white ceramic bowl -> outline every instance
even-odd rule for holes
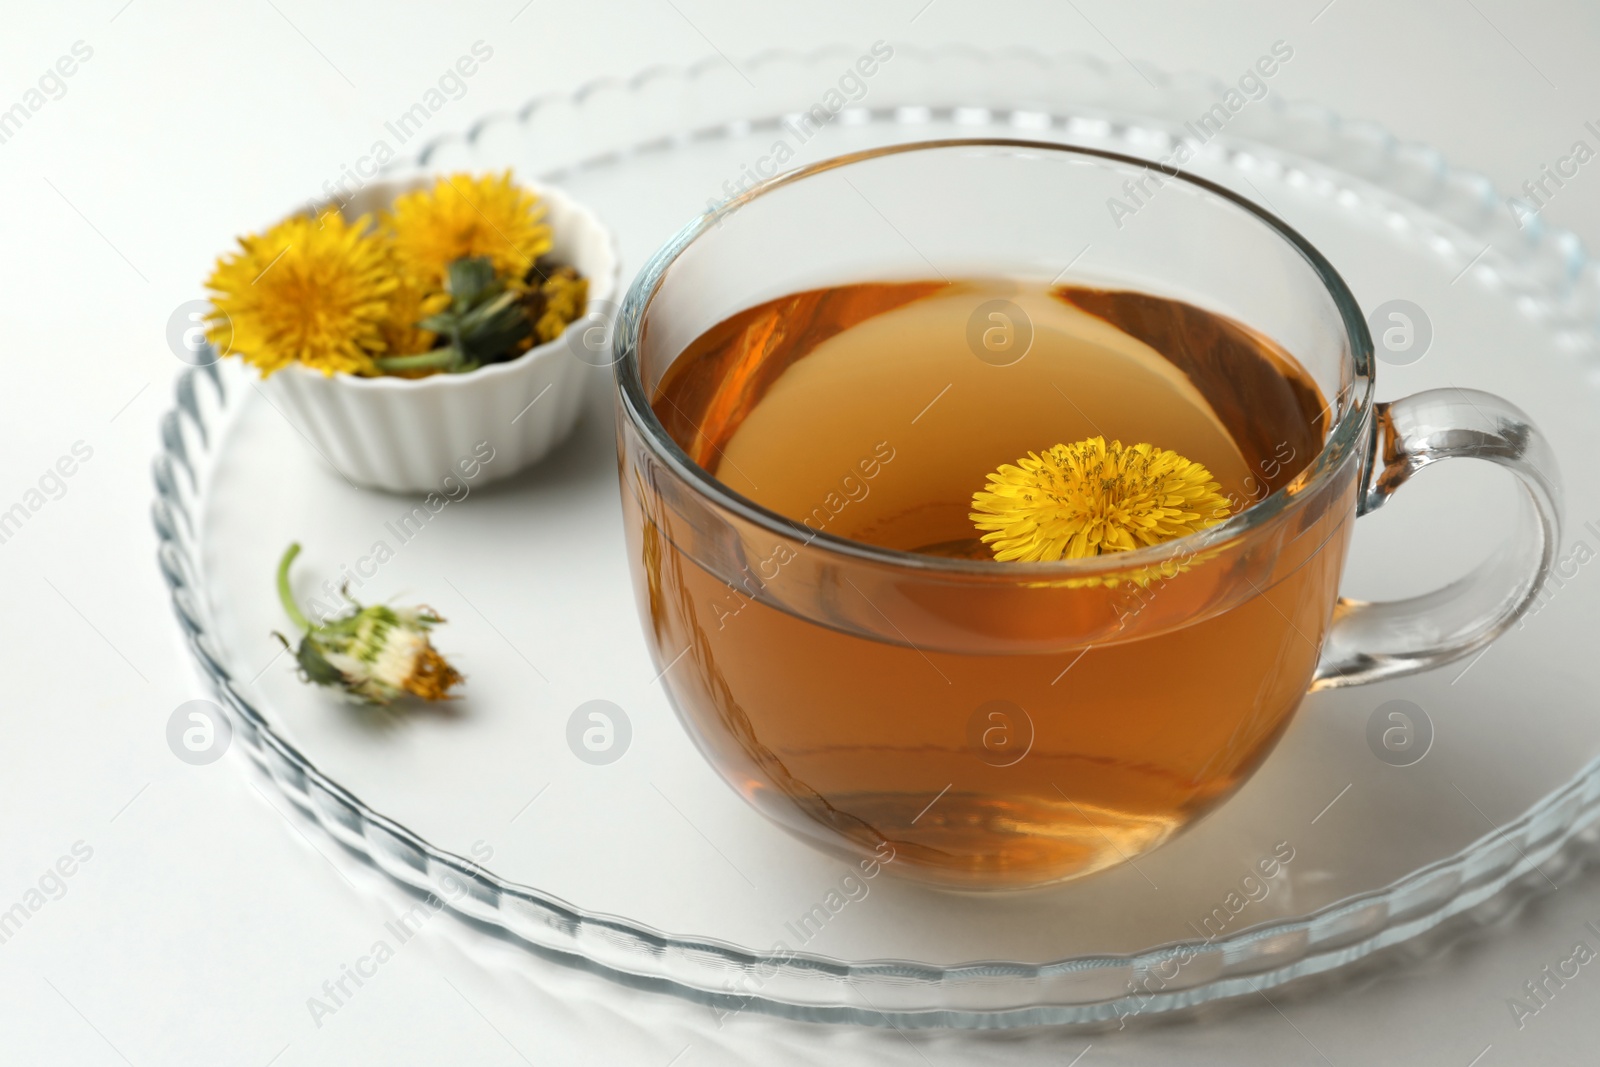
[[[261,391],[345,479],[367,487],[399,493],[439,491],[444,480],[472,468],[477,485],[504,478],[538,461],[567,437],[577,422],[591,365],[607,363],[608,353],[584,348],[597,326],[614,304],[620,266],[611,235],[591,213],[557,188],[523,182],[543,199],[553,234],[552,258],[574,267],[589,280],[587,313],[553,341],[534,347],[516,359],[460,374],[437,374],[418,379],[328,375],[295,363],[263,379]],[[398,195],[434,184],[432,175],[399,181],[378,181],[365,186],[342,210],[351,218],[383,209]]]

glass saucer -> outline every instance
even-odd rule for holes
[[[1064,886],[1020,895],[953,895],[882,877],[846,884],[848,868],[767,825],[704,765],[669,710],[642,642],[623,546],[606,368],[592,368],[587,413],[572,440],[537,468],[415,515],[421,501],[359,490],[346,483],[230,360],[180,377],[156,466],[161,563],[192,650],[256,762],[300,808],[381,869],[547,957],[718,1006],[820,1020],[964,1027],[1089,1024],[1179,1010],[1340,967],[1555,874],[1562,847],[1596,820],[1600,721],[1589,710],[1600,585],[1584,565],[1600,546],[1600,478],[1568,462],[1568,519],[1556,581],[1533,616],[1477,658],[1421,677],[1313,696],[1261,771],[1215,815],[1146,858]],[[563,186],[614,229],[630,270],[694,214],[782,156],[785,167],[893,140],[1006,134],[1165,157],[1181,136],[1198,145],[1191,168],[1269,206],[1325,251],[1369,310],[1408,299],[1427,317],[1432,343],[1421,360],[1379,366],[1380,400],[1442,385],[1501,392],[1533,414],[1564,458],[1599,454],[1596,273],[1571,235],[1519,227],[1486,179],[1447,168],[1436,153],[1313,108],[1247,100],[1215,130],[1194,125],[1227,95],[1225,85],[1145,76],[1077,58],[896,49],[838,114],[802,140],[795,116],[830,100],[862,53],[775,54],[592,84],[428,145],[408,167],[516,170]],[[299,683],[271,632],[287,628],[272,592],[273,565],[290,540],[302,541],[308,587],[347,580],[363,601],[427,602],[451,619],[436,640],[470,678],[460,702],[377,721]],[[1360,524],[1344,592],[1373,599],[1417,594],[1458,576],[1499,544],[1513,487],[1491,470],[1445,465]],[[593,699],[619,707],[629,723],[625,751],[611,763],[587,762],[567,740],[575,712]]]

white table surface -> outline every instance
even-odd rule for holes
[[[0,111],[9,107],[80,40],[93,54],[0,150],[0,302],[4,310],[6,387],[0,390],[0,510],[19,500],[79,440],[94,454],[1,550],[0,912],[20,900],[74,844],[91,855],[0,949],[0,1062],[89,1064],[517,1064],[921,1063],[1468,1064],[1593,1063],[1600,1030],[1600,969],[1585,968],[1519,1029],[1506,1002],[1545,966],[1565,959],[1600,913],[1600,876],[1577,876],[1505,922],[1426,962],[1394,965],[1364,982],[1247,1005],[1200,1020],[1103,1034],[931,1035],[809,1026],[742,1014],[718,1028],[708,1010],[548,966],[530,967],[437,919],[333,1015],[314,1021],[306,1001],[370,946],[402,903],[376,876],[330,858],[332,848],[258,789],[239,751],[206,768],[175,760],[163,734],[175,706],[202,694],[184,658],[154,559],[148,468],[178,363],[165,343],[165,324],[237,231],[306,200],[478,39],[496,53],[432,122],[439,131],[538,94],[655,63],[876,40],[1075,50],[1233,78],[1280,36],[1297,48],[1271,90],[1380,122],[1514,188],[1565,153],[1600,114],[1600,7],[1582,0],[1241,0],[1225,3],[977,0],[621,0],[310,4],[307,0],[83,0],[54,6],[9,0],[0,27]],[[1600,161],[1562,189],[1544,216],[1600,243]]]

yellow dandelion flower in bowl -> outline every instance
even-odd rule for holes
[[[437,335],[421,325],[422,321],[448,307],[450,300],[449,293],[426,291],[407,275],[398,274],[396,286],[392,295],[390,314],[380,326],[386,357],[405,356],[426,352],[435,346]],[[378,366],[383,370],[384,364],[380,359]]]
[[[440,178],[430,187],[397,196],[384,220],[401,267],[423,287],[435,291],[444,289],[450,263],[467,258],[486,257],[491,261],[498,276],[514,286],[521,283],[536,259],[552,247],[552,229],[544,222],[545,206],[535,193],[514,183],[509,170],[497,175],[473,176],[462,172]]]
[[[1227,518],[1231,506],[1207,468],[1174,452],[1143,443],[1129,446],[1097,436],[1070,445],[1059,444],[1041,454],[1033,453],[988,475],[986,488],[974,494],[970,517],[999,561],[1050,561],[1085,558],[1151,546],[1211,527]]]
[[[372,234],[368,216],[349,223],[334,210],[315,218],[305,215],[291,217],[262,234],[239,238],[239,252],[220,258],[206,284],[212,294],[213,312],[207,323],[207,338],[222,351],[236,353],[267,375],[295,361],[330,375],[337,372],[366,375],[378,373],[372,357],[385,350],[383,330],[391,315],[391,297],[397,285],[386,244]]]
[[[582,317],[587,305],[589,282],[571,267],[561,266],[550,270],[541,281],[537,279],[530,287],[528,303],[529,315],[535,325],[530,343],[544,344],[559,337],[569,324]]]

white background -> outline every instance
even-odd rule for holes
[[[233,236],[309,198],[476,39],[496,53],[429,130],[436,133],[538,94],[655,64],[835,43],[1022,45],[1234,77],[1279,36],[1293,39],[1297,55],[1271,89],[1379,122],[1513,188],[1562,155],[1600,113],[1600,5],[1477,0],[1285,0],[1200,4],[1126,2],[623,0],[464,0],[445,6],[281,0],[85,0],[47,5],[8,0],[0,35],[0,110],[10,106],[78,40],[94,55],[0,152],[0,303],[4,316],[0,508],[9,507],[80,439],[94,455],[0,552],[0,910],[17,900],[79,840],[94,854],[0,951],[0,1061],[79,1064],[634,1063],[684,1067],[733,1062],[1030,1063],[1420,1063],[1449,1065],[1594,1062],[1600,970],[1587,968],[1519,1031],[1505,1002],[1600,920],[1600,877],[1577,877],[1505,922],[1430,960],[1392,966],[1376,977],[1121,1034],[973,1037],[822,1028],[740,1016],[718,1029],[707,1010],[546,967],[515,966],[437,919],[319,1028],[305,1002],[376,939],[401,904],[375,877],[339,864],[255,788],[238,751],[211,767],[185,766],[166,748],[164,725],[178,703],[202,695],[183,658],[154,558],[148,467],[177,364],[165,341],[166,322]],[[1544,217],[1600,241],[1600,161],[1561,191]]]

